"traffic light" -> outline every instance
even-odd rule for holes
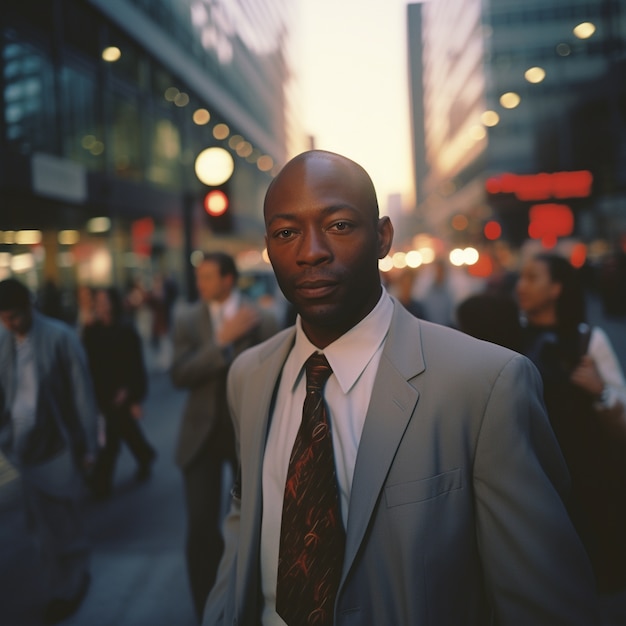
[[[219,186],[215,186],[205,190],[203,201],[203,208],[207,216],[210,227],[213,233],[220,234],[230,233],[233,229],[232,216],[228,186],[225,184]]]

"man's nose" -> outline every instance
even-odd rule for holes
[[[328,260],[332,255],[331,251],[323,231],[316,229],[309,229],[304,231],[300,248],[298,261],[303,264],[316,265]]]

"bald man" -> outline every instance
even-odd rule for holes
[[[264,204],[267,249],[281,289],[299,314],[294,326],[238,356],[228,375],[228,399],[237,439],[240,469],[225,530],[227,544],[216,583],[205,608],[204,625],[271,626],[317,624],[376,626],[596,625],[597,603],[590,564],[569,519],[565,504],[570,488],[568,474],[542,404],[539,373],[527,359],[512,351],[415,318],[382,288],[377,264],[392,248],[393,230],[389,217],[380,217],[373,183],[362,167],[340,155],[311,150],[290,160],[269,187]],[[305,538],[317,552],[313,558],[306,551],[286,569],[313,576],[316,562],[339,561],[339,572],[333,583],[319,583],[309,599],[307,577],[284,599],[285,548],[297,533],[286,513],[289,490],[285,490],[292,452],[300,426],[305,389],[304,363],[314,353],[322,353],[333,372],[323,387],[326,428],[331,435],[339,514],[338,532],[345,532],[345,547],[325,554],[326,541],[317,541],[317,520]],[[303,617],[289,617],[309,604]],[[323,523],[332,527],[331,515]]]

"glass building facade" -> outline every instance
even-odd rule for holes
[[[218,247],[236,253],[262,243],[262,197],[273,174],[301,139],[286,109],[290,74],[287,59],[290,11],[288,0],[238,0],[227,3],[203,0],[6,0],[1,7],[0,61],[0,278],[19,274],[35,291],[49,278],[63,290],[72,290],[79,284],[124,286],[139,276],[145,278],[158,271],[172,273],[181,281],[190,281],[189,257],[194,249]],[[207,147],[222,147],[231,154],[235,168],[226,188],[233,217],[230,233],[215,233],[203,210],[202,201],[207,189],[194,174],[195,157]]]
[[[586,171],[592,174],[593,184],[589,195],[562,199],[574,213],[574,228],[568,236],[587,242],[602,240],[617,247],[626,245],[626,91],[626,12],[620,0],[444,0],[408,6],[410,50],[419,47],[420,54],[410,53],[413,101],[422,103],[422,110],[414,105],[414,124],[419,140],[415,142],[416,164],[423,164],[416,172],[418,214],[437,234],[473,243],[483,243],[483,225],[494,218],[502,225],[503,236],[516,247],[532,236],[528,214],[534,200],[524,201],[511,194],[490,192],[488,181],[510,173],[519,176]],[[456,221],[465,227],[460,231],[453,226],[459,214],[469,219]]]

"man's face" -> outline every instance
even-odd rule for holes
[[[386,255],[391,245],[393,230],[388,218],[378,219],[374,193],[344,161],[317,157],[293,162],[286,167],[269,189],[265,203],[266,243],[269,256],[282,291],[301,316],[304,330],[311,341],[321,349],[346,332],[364,318],[376,305],[381,291],[378,260]]]
[[[203,301],[208,302],[214,301],[221,302],[225,300],[230,294],[233,287],[233,278],[231,275],[221,276],[218,263],[211,261],[203,261],[196,267],[196,284],[199,295]]]
[[[0,311],[0,320],[7,329],[19,337],[22,337],[26,335],[30,329],[32,324],[32,315],[30,309],[10,309],[12,310]]]
[[[550,275],[547,264],[541,260],[531,259],[523,265],[516,286],[516,293],[520,309],[530,315],[536,315],[545,311],[554,309],[561,290],[561,285],[552,281]]]

